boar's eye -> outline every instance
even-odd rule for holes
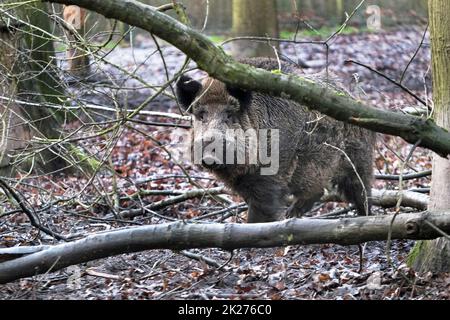
[[[201,121],[204,121],[206,116],[206,112],[203,110],[199,111],[199,112],[195,114],[196,118]]]
[[[252,97],[252,93],[248,91],[237,88],[231,86],[227,86],[227,90],[230,95],[238,100],[241,105],[241,107],[246,107],[251,103]]]
[[[234,114],[230,111],[226,111],[224,115],[225,121],[230,122],[234,120]]]

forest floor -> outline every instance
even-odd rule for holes
[[[393,241],[389,253],[392,261],[388,262],[386,242],[371,242],[362,246],[364,264],[360,265],[360,250],[358,246],[321,245],[293,246],[282,248],[236,250],[232,253],[217,249],[195,250],[191,252],[215,261],[222,268],[217,268],[202,260],[195,260],[172,250],[157,250],[121,255],[74,266],[55,272],[23,279],[0,286],[0,299],[350,299],[450,299],[450,274],[419,274],[407,267],[406,260],[414,241]],[[149,121],[174,122],[165,118],[138,116],[140,123],[133,123],[107,135],[91,137],[80,142],[80,146],[109,162],[119,175],[114,178],[104,169],[94,177],[75,175],[39,176],[24,175],[17,177],[15,186],[39,215],[41,222],[61,234],[75,238],[120,227],[195,218],[222,209],[224,205],[208,198],[194,199],[158,210],[157,215],[139,215],[130,220],[107,218],[111,213],[166,199],[167,195],[141,196],[141,202],[126,197],[147,190],[193,190],[182,169],[159,146],[173,147],[173,128],[148,125]],[[304,73],[314,73],[324,68],[328,59],[329,70],[337,74],[348,87],[359,88],[360,98],[380,108],[395,110],[420,105],[414,98],[383,78],[364,68],[348,62],[353,60],[369,65],[398,81],[407,67],[403,83],[424,100],[430,99],[430,56],[429,39],[425,38],[414,60],[409,64],[421,42],[424,28],[418,27],[378,33],[341,35],[332,40],[327,60],[324,46],[313,45],[282,45],[282,53],[295,62],[299,60],[311,65]],[[134,108],[143,102],[152,92],[136,76],[151,84],[164,84],[167,75],[173,75],[183,62],[183,54],[161,42],[161,49],[165,56],[166,69],[152,40],[139,36],[132,47],[117,47],[104,58],[114,64],[99,62],[89,83],[80,83],[72,87],[74,99],[106,106]],[[23,212],[0,215],[0,247],[23,245],[56,244],[56,240],[32,228]],[[374,166],[376,174],[400,174],[403,163],[412,147],[400,139],[379,135]],[[404,174],[431,169],[431,153],[418,147],[404,167]],[[183,163],[185,169],[201,187],[209,188],[222,185],[209,174],[187,163]],[[169,98],[158,98],[146,105],[146,110],[178,112]],[[217,215],[209,221],[245,222],[245,212],[233,212],[230,216]],[[330,203],[317,207],[312,215],[319,215],[348,206],[344,203]],[[405,189],[429,188],[430,178],[426,177],[405,182]],[[398,189],[398,182],[375,180],[374,189]],[[84,124],[76,136],[88,136],[93,127]],[[396,209],[373,208],[375,214],[392,214]],[[81,121],[66,125],[68,133],[80,127]],[[241,203],[241,199],[234,195],[225,195],[233,203]],[[118,207],[114,207],[114,194],[123,199]],[[100,114],[92,117],[104,121],[108,115]],[[402,212],[412,212],[416,209],[401,207]],[[77,200],[54,203],[60,198]],[[119,71],[113,64],[126,70]],[[106,121],[102,128],[110,126]]]

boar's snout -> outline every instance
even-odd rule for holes
[[[226,165],[226,156],[228,149],[232,150],[233,146],[233,142],[228,139],[223,132],[215,130],[213,131],[209,131],[197,136],[194,142],[196,149],[197,159],[200,159],[200,164],[206,168],[213,170],[223,169]]]

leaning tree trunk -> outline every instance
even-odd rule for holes
[[[450,23],[450,0],[434,0],[429,2],[429,15],[432,46],[433,84],[435,115],[435,119],[438,125],[450,130],[450,31],[449,27]],[[419,271],[447,272],[450,271],[450,241],[445,238],[441,238],[433,241],[425,241],[419,242],[413,250],[411,257],[412,265]],[[450,160],[439,156],[435,154],[433,162],[433,176],[429,209],[431,211],[440,211],[450,208]]]
[[[210,0],[210,14],[208,20],[209,20],[208,25],[208,31],[212,32],[229,31],[231,27],[232,23],[232,2],[228,0],[227,1],[221,0]]]
[[[23,78],[27,79],[31,78],[31,81],[21,81],[21,85],[24,85],[26,90],[31,90],[39,93],[39,95],[33,95],[35,100],[38,99],[39,102],[48,102],[56,104],[60,104],[64,96],[64,89],[61,82],[58,77],[53,42],[50,36],[53,32],[48,11],[48,5],[43,3],[35,3],[19,6],[16,10],[17,16],[28,23],[21,28],[24,32],[18,32],[17,36],[24,40],[26,48],[17,48],[20,49],[27,49],[29,53],[25,61],[28,74]],[[47,114],[36,114],[36,118],[39,116],[47,116]],[[24,71],[23,64],[18,71]]]
[[[13,172],[11,164],[14,162],[14,155],[15,151],[19,151],[25,149],[30,139],[30,132],[25,120],[23,118],[21,110],[18,104],[10,101],[1,99],[0,102],[0,176],[10,176]],[[15,40],[11,32],[13,25],[9,27],[0,19],[0,97],[12,97],[16,95],[17,89],[17,83],[11,75],[12,67],[15,62],[15,55],[10,48],[15,48]]]
[[[90,62],[88,54],[84,44],[72,35],[69,34],[70,45],[67,51],[68,72],[73,76],[80,78],[86,77],[90,72]],[[64,10],[63,14],[65,22],[73,27],[79,37],[83,38],[85,36],[86,10],[77,6],[70,5],[68,6],[64,6]]]
[[[14,16],[18,16],[20,20],[13,21],[13,28],[3,27],[2,32],[3,47],[0,53],[0,60],[6,72],[1,76],[8,78],[3,83],[2,96],[13,99],[8,101],[3,98],[0,102],[2,112],[10,115],[11,122],[2,122],[2,131],[0,135],[1,140],[8,142],[3,145],[2,151],[7,154],[12,152],[16,149],[30,146],[30,135],[44,140],[57,138],[61,135],[58,131],[60,124],[58,117],[63,120],[64,116],[60,111],[59,113],[51,112],[45,107],[28,107],[11,101],[17,98],[22,101],[62,104],[64,90],[56,72],[55,54],[51,37],[52,32],[47,11],[47,4],[41,3],[19,5],[12,11],[7,11]],[[66,166],[65,161],[57,155],[57,151],[47,148],[36,155],[37,162],[42,170],[46,172],[58,170]],[[8,166],[14,162],[3,157],[2,163],[3,169],[1,174],[13,174],[14,168]],[[5,14],[0,14],[4,21],[9,17]]]
[[[233,34],[237,37],[245,36],[272,37],[277,37],[279,36],[276,0],[233,0]],[[265,56],[274,57],[276,56],[274,49],[278,49],[278,43],[274,42],[273,43],[238,40],[232,43],[232,53],[236,58]]]

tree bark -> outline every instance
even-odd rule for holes
[[[233,8],[233,33],[235,37],[247,36],[270,37],[279,38],[277,10],[277,5],[275,0],[233,0],[232,4]],[[279,43],[268,43],[252,41],[233,41],[232,46],[232,53],[235,58],[254,57],[276,57],[275,49],[279,49]]]
[[[372,189],[372,204],[378,206],[385,208],[392,208],[396,206],[400,197],[402,198],[401,206],[406,207],[410,207],[415,208],[421,210],[426,210],[429,203],[429,196],[421,193],[409,191],[405,191],[401,192],[393,190],[384,190]]]
[[[346,17],[345,15],[344,2],[343,0],[336,0],[336,13],[339,20],[338,22],[341,23],[345,21]]]
[[[14,170],[11,164],[14,160],[15,151],[19,151],[26,148],[31,137],[29,128],[23,115],[19,105],[13,101],[6,101],[0,100],[0,176],[8,176],[12,175]],[[16,95],[17,91],[17,83],[11,75],[14,74],[13,69],[16,55],[15,51],[17,39],[12,34],[10,29],[0,20],[0,96],[12,97]]]
[[[207,30],[210,32],[218,32],[229,31],[232,26],[232,1],[228,0],[227,1],[221,0],[210,0],[210,13],[208,26]]]
[[[9,260],[12,255],[23,256],[0,264],[0,283],[6,283],[20,278],[57,270],[72,265],[115,255],[153,249],[169,249],[180,250],[192,248],[208,248],[215,247],[230,250],[238,248],[259,248],[295,245],[334,243],[344,245],[348,245],[387,239],[393,216],[376,216],[334,220],[310,219],[292,219],[274,223],[244,224],[190,223],[185,221],[173,223],[142,226],[91,235],[83,239],[50,247],[37,247],[38,252],[27,255],[27,251],[33,253],[33,249],[22,249],[14,253],[11,249],[0,250],[0,260]],[[414,214],[398,214],[392,224],[391,232],[391,239],[433,239],[440,236],[439,232],[432,228],[429,224],[436,226],[445,231],[450,233],[450,220],[447,213],[416,213]]]
[[[444,128],[450,130],[450,31],[449,27],[450,23],[450,0],[434,0],[429,2],[429,17],[432,48],[433,86],[434,106],[436,123]],[[450,272],[450,241],[444,237],[440,239],[418,243],[412,252],[412,264],[417,271]],[[450,208],[450,161],[435,154],[433,161],[433,175],[429,210],[436,211],[442,211]]]
[[[238,63],[225,53],[222,49],[217,47],[205,36],[196,32],[170,17],[157,11],[154,7],[148,6],[133,0],[43,0],[41,1],[78,5],[102,14],[108,18],[113,18],[137,26],[154,34],[178,48],[195,61],[201,69],[207,72],[213,77],[234,86],[249,90],[253,90],[291,99],[338,120],[349,123],[374,131],[401,137],[409,143],[415,144],[420,141],[418,145],[432,150],[443,156],[448,156],[450,152],[450,132],[436,125],[433,120],[379,109],[366,105],[349,97],[342,93],[321,85],[297,75],[286,75],[254,68],[250,66]],[[137,15],[141,19],[134,19]]]
[[[86,77],[90,72],[90,65],[89,56],[86,52],[85,45],[76,39],[73,35],[69,35],[69,39],[71,44],[66,53],[68,61],[68,70],[70,74],[76,77],[81,78]],[[85,36],[85,31],[86,13],[85,9],[73,5],[71,6],[65,6],[63,14],[65,22],[73,27],[81,38]]]
[[[24,40],[26,47],[29,51],[29,59],[25,62],[29,73],[32,73],[33,77],[30,81],[20,81],[24,87],[22,91],[32,90],[39,93],[38,97],[32,94],[35,101],[48,102],[56,104],[60,104],[65,97],[63,87],[56,70],[57,68],[55,57],[56,55],[54,49],[53,42],[46,33],[53,34],[48,12],[48,5],[44,3],[35,3],[19,6],[16,10],[17,16],[30,24],[23,27],[23,32],[19,32],[18,36]],[[48,119],[42,127],[39,123],[39,129],[44,132],[48,126]],[[38,119],[43,116],[49,116],[43,112],[42,114],[36,114],[33,119]],[[29,78],[30,74],[26,74],[24,78]]]
[[[8,71],[5,75],[8,79],[9,90],[2,90],[6,97],[17,98],[21,100],[61,105],[64,95],[64,91],[56,71],[55,54],[52,41],[48,35],[52,33],[47,11],[47,3],[33,3],[20,5],[13,12],[7,11],[21,20],[11,22],[17,26],[6,31],[8,35],[3,32],[3,37],[8,44],[3,49],[0,55],[9,57],[3,65]],[[46,107],[32,108],[24,108],[19,104],[1,101],[1,104],[9,106],[9,111],[13,110],[16,116],[21,119],[24,135],[29,138],[21,142],[19,146],[24,147],[30,144],[30,135],[44,139],[58,138],[60,134],[58,130],[60,126],[58,118],[63,118],[61,111],[51,113]],[[66,166],[66,162],[54,152],[47,149],[34,156],[40,168],[46,172],[62,169]],[[15,168],[8,167],[1,171],[12,174]],[[19,52],[27,52],[27,54],[19,54]],[[5,137],[6,130],[1,136]],[[19,142],[22,137],[18,136]],[[9,18],[6,14],[4,18]]]
[[[372,189],[371,194],[371,198],[372,204],[380,207],[387,208],[391,208],[396,207],[400,198],[402,199],[401,206],[414,208],[425,211],[427,209],[429,202],[429,196],[425,194],[420,193],[411,191],[404,191],[400,192],[395,190],[384,190]],[[331,193],[324,195],[321,199],[321,201],[326,202],[340,202],[345,201],[339,194]]]

